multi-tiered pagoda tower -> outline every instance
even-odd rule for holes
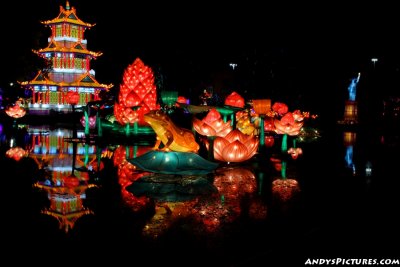
[[[51,28],[51,35],[48,39],[48,47],[33,52],[48,60],[51,66],[48,71],[42,70],[30,81],[23,82],[21,84],[32,91],[32,97],[29,106],[30,113],[43,114],[47,114],[52,110],[60,112],[68,112],[71,108],[67,95],[68,92],[78,92],[79,96],[79,100],[77,106],[85,105],[88,101],[98,100],[100,91],[107,90],[113,86],[112,84],[100,84],[95,78],[95,72],[90,67],[91,60],[98,57],[103,53],[90,51],[87,48],[87,41],[84,37],[84,31],[95,25],[84,22],[77,17],[75,8],[70,6],[67,0],[66,7],[60,6],[60,13],[56,18],[41,22]]]

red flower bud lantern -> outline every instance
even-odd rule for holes
[[[230,106],[236,107],[243,108],[245,104],[244,98],[237,93],[236,92],[232,92],[229,96],[226,97],[224,104]]]
[[[121,86],[118,98],[119,107],[115,106],[114,113],[118,122],[124,125],[128,122],[132,123],[132,119],[137,118],[139,125],[147,125],[143,116],[151,110],[159,109],[159,105],[155,102],[157,101],[156,88],[154,81],[154,75],[152,69],[144,64],[139,58],[136,58],[134,62],[125,69]],[[118,115],[121,111],[125,114]],[[133,107],[139,107],[133,111]]]

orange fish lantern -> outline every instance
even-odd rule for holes
[[[201,120],[198,119],[194,117],[193,120],[193,126],[197,133],[198,133],[204,136],[221,136],[221,137],[225,136],[230,132],[232,131],[232,126],[230,125],[230,121],[224,122],[220,114],[217,109],[213,108],[214,109],[210,109],[206,116]]]
[[[230,106],[241,108],[243,108],[245,104],[245,102],[244,98],[237,93],[236,92],[232,92],[229,96],[226,97],[224,104]]]
[[[249,159],[255,155],[258,149],[259,139],[253,135],[249,135],[243,134],[239,129],[234,129],[228,134],[224,137],[217,137],[214,141],[214,159],[227,162],[241,162]]]

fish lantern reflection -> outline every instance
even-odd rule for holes
[[[252,135],[248,135],[244,134],[239,130],[235,129],[228,134],[224,137],[217,137],[214,141],[214,158],[217,160],[227,162],[241,162],[247,160],[251,158],[256,154],[258,147],[259,143],[259,139]]]

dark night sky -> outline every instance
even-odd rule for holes
[[[125,68],[138,57],[155,70],[159,70],[164,76],[166,89],[194,94],[209,84],[224,93],[236,90],[249,97],[267,96],[276,99],[302,99],[305,103],[315,101],[325,102],[332,101],[332,105],[347,96],[347,87],[351,79],[361,72],[361,79],[358,89],[360,93],[369,94],[396,94],[399,86],[399,64],[400,60],[398,34],[399,19],[393,6],[380,4],[356,6],[342,5],[325,2],[317,5],[283,2],[279,4],[229,3],[186,2],[182,4],[118,0],[104,2],[89,0],[71,0],[70,5],[76,7],[78,17],[84,21],[97,24],[85,34],[90,50],[103,52],[102,56],[91,64],[100,83],[113,83],[118,89]],[[46,45],[49,34],[40,21],[56,18],[60,5],[66,5],[64,0],[40,0],[27,2],[11,1],[9,7],[3,7],[2,23],[3,33],[3,64],[7,69],[1,74],[1,85],[31,76],[35,55],[29,50],[42,48]],[[234,72],[228,67],[230,62],[238,63],[238,67]],[[374,70],[371,60],[372,56],[379,58]],[[262,93],[254,94],[257,89]]]

